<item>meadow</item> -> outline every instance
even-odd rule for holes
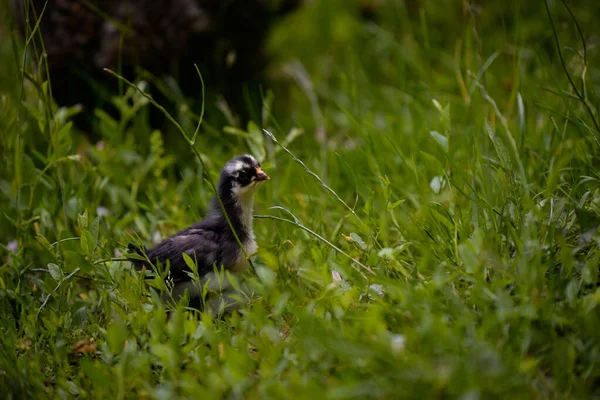
[[[207,93],[204,102],[183,97],[172,80],[167,85],[143,75],[130,82],[107,70],[106,80],[120,84],[121,95],[110,98],[112,111],[55,105],[39,47],[17,35],[7,4],[0,4],[0,387],[3,398],[153,398],[241,398],[516,399],[583,399],[600,397],[600,232],[600,56],[599,5],[592,1],[482,2],[452,0],[360,1],[313,1],[283,18],[270,33],[265,47],[271,60],[259,102],[248,100],[249,121],[242,122],[225,104]],[[162,303],[155,289],[161,283],[144,280],[124,256],[127,243],[138,239],[148,246],[202,218],[224,161],[244,152],[256,155],[271,178],[256,195],[254,224],[259,250],[252,258],[254,268],[238,279],[246,288],[246,306],[221,318],[187,309],[185,301],[172,308]],[[88,112],[90,131],[80,130],[72,118]]]

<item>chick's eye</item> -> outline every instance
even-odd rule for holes
[[[243,180],[247,178],[248,177],[248,173],[245,171],[240,171],[238,175],[238,179],[242,179]]]

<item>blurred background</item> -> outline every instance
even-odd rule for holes
[[[139,0],[0,0],[0,300],[4,342],[0,378],[31,396],[53,390],[109,396],[118,390],[146,396],[154,384],[166,393],[200,393],[194,383],[214,394],[284,395],[299,387],[343,399],[351,396],[395,397],[401,383],[408,397],[488,397],[583,398],[600,388],[598,265],[600,206],[598,86],[600,79],[599,31],[600,1],[365,0]],[[240,153],[253,153],[272,179],[257,195],[255,228],[260,248],[251,280],[261,299],[241,316],[202,334],[186,321],[185,332],[196,341],[190,353],[181,353],[176,333],[161,331],[149,322],[161,309],[120,256],[133,234],[149,245],[202,218],[211,195],[205,172],[216,180],[224,162]],[[74,343],[92,337],[100,343],[82,370],[72,360]],[[246,358],[246,341],[259,349],[263,358]],[[175,362],[170,365],[160,344],[169,342]],[[369,276],[348,257],[374,269]],[[122,368],[130,354],[143,361]],[[221,345],[236,356],[221,360]],[[121,389],[101,383],[118,377]],[[198,162],[189,146],[196,146],[204,163]],[[262,131],[272,131],[284,148]],[[239,343],[229,334],[239,328]],[[189,362],[185,373],[176,362]]]
[[[475,1],[446,0],[439,2],[420,0],[390,1],[304,1],[296,0],[131,2],[74,0],[32,1],[16,0],[2,3],[0,90],[4,93],[1,148],[6,157],[2,169],[7,188],[15,171],[15,145],[30,171],[54,170],[48,160],[78,155],[90,171],[103,174],[108,183],[90,200],[122,215],[126,202],[110,191],[140,179],[138,196],[148,196],[147,184],[134,172],[152,152],[153,138],[158,141],[166,160],[159,174],[155,165],[147,165],[145,173],[166,177],[170,184],[197,170],[192,153],[171,122],[135,90],[103,69],[110,69],[147,92],[178,121],[191,138],[202,116],[196,145],[208,161],[215,160],[214,170],[233,154],[249,151],[273,164],[278,147],[260,131],[265,127],[296,142],[297,155],[315,157],[314,166],[327,175],[331,163],[347,163],[337,174],[355,184],[349,173],[356,158],[365,164],[371,156],[388,167],[377,173],[404,173],[401,160],[436,145],[429,131],[451,134],[431,100],[444,108],[452,106],[452,155],[469,158],[473,132],[483,126],[483,116],[494,118],[485,102],[473,102],[483,86],[512,124],[522,156],[550,136],[536,133],[525,134],[527,129],[545,130],[534,116],[543,109],[557,110],[551,103],[563,89],[549,88],[547,82],[567,84],[544,3],[481,4]],[[557,33],[564,47],[565,63],[575,77],[584,72],[590,78],[584,90],[594,94],[597,70],[594,66],[598,37],[592,23],[598,12],[593,5],[574,2],[568,10],[558,1],[548,1]],[[391,139],[401,150],[401,155],[387,144],[375,145],[366,159],[360,149],[370,141]],[[525,101],[527,120],[518,121],[519,101]],[[585,32],[586,56],[584,61],[579,28]],[[2,234],[16,233],[7,224]],[[123,166],[133,173],[121,176]],[[403,186],[412,196],[416,189]],[[572,24],[571,11],[579,25]]]

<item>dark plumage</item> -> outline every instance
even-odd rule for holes
[[[200,291],[189,275],[190,270],[181,254],[186,253],[197,262],[198,272],[201,278],[201,286],[210,278],[209,290],[223,291],[228,285],[218,281],[213,272],[215,267],[223,267],[233,273],[240,273],[246,270],[249,265],[227,222],[216,197],[213,198],[206,218],[164,240],[151,249],[143,250],[132,244],[128,246],[130,252],[146,256],[154,265],[170,266],[168,278],[173,284],[172,296],[175,301],[187,290],[193,305],[198,306]],[[234,228],[248,255],[252,254],[257,250],[252,224],[253,194],[261,182],[270,179],[262,170],[259,162],[250,155],[242,155],[231,160],[223,167],[217,189],[219,196]],[[139,268],[147,266],[147,261],[133,260],[132,262]]]

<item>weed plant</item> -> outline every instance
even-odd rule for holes
[[[0,387],[5,398],[354,398],[483,399],[494,398],[579,399],[600,397],[600,349],[599,224],[600,218],[599,5],[592,1],[492,2],[409,0],[368,3],[331,0],[310,3],[281,22],[271,34],[267,50],[273,61],[261,104],[247,103],[253,120],[242,125],[222,102],[198,109],[158,79],[127,81],[107,70],[106,80],[119,80],[123,91],[111,101],[118,113],[55,105],[35,20],[24,40],[18,37],[7,3],[0,4],[0,210]],[[238,279],[252,290],[244,308],[222,318],[187,309],[185,299],[173,308],[162,304],[155,289],[161,282],[145,280],[122,255],[129,240],[152,244],[203,217],[222,163],[242,152],[257,156],[272,179],[257,195],[255,229],[260,249],[252,258],[254,268]],[[152,99],[157,92],[172,100],[165,126],[150,126],[149,114],[164,107]],[[93,135],[75,128],[71,119],[84,111],[92,121]]]

